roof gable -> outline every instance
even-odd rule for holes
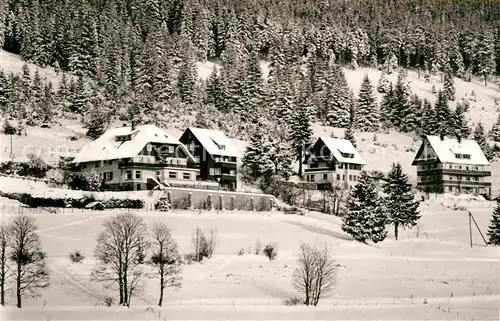
[[[237,158],[242,157],[240,153],[231,142],[229,138],[220,130],[206,129],[190,127],[182,134],[181,139],[187,134],[185,133],[191,132],[193,135],[203,147],[210,155],[237,157]]]
[[[329,137],[319,137],[315,144],[319,143],[321,140],[330,151],[332,155],[338,162],[355,164],[364,165],[368,164],[361,156],[356,149],[349,140]]]
[[[472,165],[489,165],[489,163],[480,147],[475,140],[467,139],[463,139],[459,142],[456,138],[447,138],[442,139],[438,136],[429,136],[431,135],[425,137],[420,148],[415,157],[414,162],[420,157],[426,144],[433,150],[440,162],[445,163],[474,164]]]

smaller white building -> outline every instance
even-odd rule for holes
[[[317,184],[317,189],[326,189],[332,185],[343,185],[349,187],[356,185],[359,175],[366,163],[351,142],[345,139],[326,137],[319,137],[314,144],[312,144],[306,152],[306,156],[303,162],[306,167],[304,171],[306,181]]]

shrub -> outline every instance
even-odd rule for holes
[[[187,196],[180,198],[174,198],[173,202],[172,200],[171,208],[174,209],[188,209],[190,204],[189,203],[189,197]]]
[[[210,230],[210,235],[205,235],[202,231],[198,227],[193,237],[194,260],[199,262],[203,260],[203,258],[207,258],[207,259],[211,258],[215,250],[216,244],[216,231],[213,229]]]
[[[70,260],[74,263],[79,263],[85,259],[85,257],[81,251],[79,250],[75,250],[69,254],[69,256]]]
[[[287,181],[285,178],[279,175],[273,175],[263,179],[260,183],[260,187],[264,193],[272,195],[282,200],[286,203],[292,205],[296,204],[296,200],[300,193],[298,192],[296,188],[289,183]]]
[[[170,210],[171,208],[171,206],[169,200],[167,196],[161,196],[158,201],[155,205],[155,209],[162,212],[166,212]]]
[[[269,244],[265,246],[263,250],[263,254],[271,261],[275,259],[276,258],[278,254],[278,251],[275,244]]]
[[[113,305],[114,301],[114,299],[113,298],[108,296],[109,297],[105,297],[104,302],[107,307],[109,307]]]
[[[195,254],[193,253],[189,253],[184,255],[184,263],[187,263],[189,265],[193,263],[194,260],[195,262]]]
[[[244,254],[244,250],[242,247],[237,254],[239,256],[245,255]]]
[[[69,172],[65,174],[64,180],[64,184],[68,185],[72,189],[78,190],[93,191],[101,191],[103,186],[103,180],[97,172],[93,171],[91,172],[79,172],[73,173]]]
[[[301,305],[305,304],[304,303],[304,300],[300,298],[296,297],[293,297],[284,301],[284,304],[288,306]]]
[[[7,118],[6,118],[3,125],[2,130],[5,135],[15,135],[16,133],[16,128],[10,124],[10,123]]]

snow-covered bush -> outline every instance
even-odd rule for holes
[[[277,248],[275,244],[269,244],[265,246],[263,250],[263,254],[271,261],[275,259],[277,257],[278,253],[278,252]]]
[[[85,259],[85,257],[81,250],[75,250],[69,254],[69,259],[70,257],[71,262],[75,263],[79,263]]]

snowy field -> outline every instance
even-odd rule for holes
[[[232,213],[218,214],[185,212],[163,213],[138,213],[150,225],[160,220],[170,226],[183,254],[191,252],[191,235],[197,227],[207,230],[215,228],[218,234],[217,248],[214,257],[207,261],[184,266],[183,286],[179,291],[167,290],[165,305],[161,310],[155,307],[158,289],[154,280],[148,280],[144,292],[132,299],[132,308],[104,307],[104,297],[116,294],[89,280],[89,273],[95,264],[92,255],[103,220],[114,214],[102,212],[68,215],[42,215],[36,216],[44,248],[48,253],[52,284],[39,298],[26,300],[24,309],[4,308],[3,315],[10,319],[36,320],[71,319],[268,319],[325,319],[330,318],[371,320],[375,319],[412,320],[498,320],[498,307],[500,303],[499,255],[498,248],[485,246],[477,230],[472,231],[474,247],[470,249],[467,212],[450,210],[452,206],[468,204],[484,234],[492,212],[492,203],[437,198],[422,206],[423,216],[419,228],[402,232],[399,241],[394,240],[391,232],[388,240],[376,245],[364,245],[353,241],[341,231],[339,218],[309,212],[305,217],[269,213],[265,214]],[[321,301],[318,307],[285,307],[282,301],[298,295],[292,287],[292,276],[295,266],[295,256],[302,241],[314,244],[328,244],[339,266],[337,284],[332,296]],[[262,244],[276,243],[279,251],[278,258],[271,262],[263,256],[253,254],[257,240]],[[87,257],[82,263],[71,263],[67,255],[74,249],[81,249]]]

